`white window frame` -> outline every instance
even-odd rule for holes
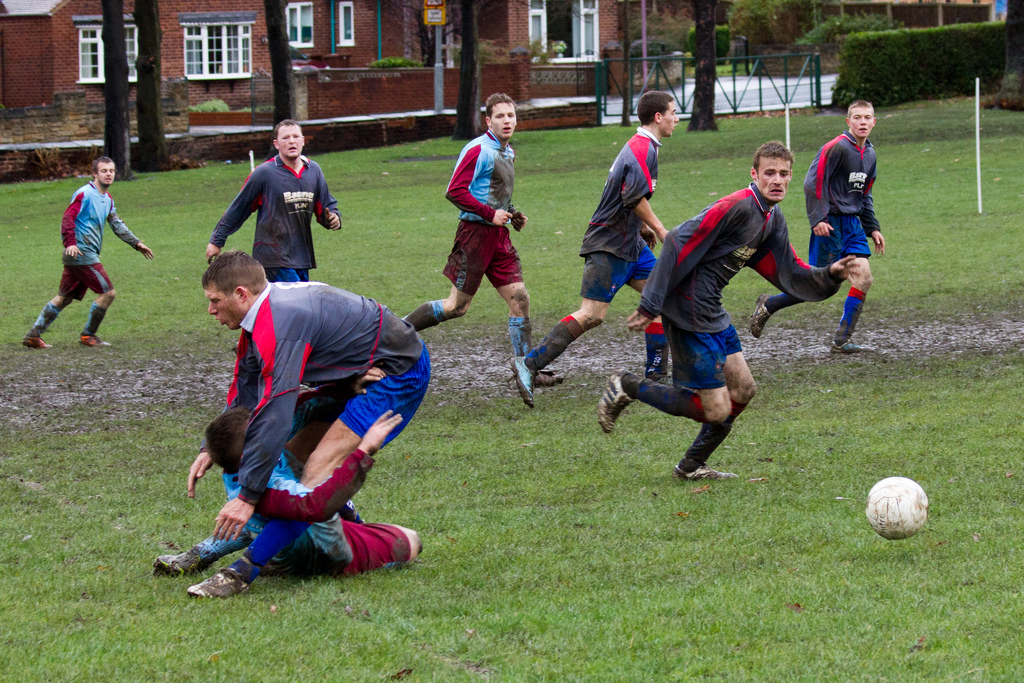
[[[593,0],[593,8],[585,8],[586,0],[579,0],[579,30],[580,36],[579,45],[574,47],[580,51],[575,56],[578,61],[596,61],[600,50],[599,43],[600,32],[599,21],[599,0]],[[586,40],[583,34],[585,19],[588,15],[593,17],[593,49],[592,54],[588,55],[583,53]]]
[[[547,48],[547,13],[546,0],[531,0],[529,5],[528,30],[529,39],[531,44],[537,40],[541,43],[542,47]],[[540,22],[540,36],[535,37],[533,33],[534,18],[539,18]],[[535,9],[532,4],[539,1],[541,5],[540,9]]]
[[[289,45],[298,48],[309,47],[313,47],[315,39],[314,28],[314,11],[312,2],[293,2],[286,5],[286,31],[289,38]],[[302,40],[302,30],[304,27],[302,20],[303,10],[308,10],[309,26],[309,39],[307,43]],[[293,27],[296,28],[296,40],[291,40],[291,32]],[[293,24],[292,16],[294,12],[296,18],[297,24]]]
[[[184,24],[183,29],[183,53],[186,78],[190,80],[217,80],[250,78],[252,74],[252,23],[240,23],[210,24]],[[198,50],[201,58],[201,62],[189,61],[190,53],[194,54]],[[200,67],[197,73],[189,73],[190,65]],[[228,71],[233,65],[236,71]]]
[[[83,25],[78,27],[78,83],[89,84],[87,83],[101,84],[105,83],[104,49],[101,25]],[[125,24],[124,28],[128,66],[129,82],[137,82],[137,76],[135,62],[137,55],[137,26]],[[96,45],[95,53],[98,62],[94,67],[96,75],[83,76],[83,45]],[[94,35],[86,36],[87,32]]]
[[[350,47],[355,46],[354,7],[354,3],[350,0],[344,0],[338,3],[337,30],[337,46],[344,47]],[[351,31],[349,37],[345,38],[345,17],[346,9],[348,13]]]

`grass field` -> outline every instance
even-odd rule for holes
[[[355,502],[365,518],[419,529],[426,549],[411,568],[344,579],[261,579],[247,596],[224,602],[193,602],[183,593],[192,580],[150,577],[152,558],[206,537],[224,497],[217,481],[202,481],[197,499],[184,497],[185,479],[203,424],[217,412],[231,373],[233,336],[207,316],[199,281],[208,234],[249,170],[236,164],[143,177],[111,188],[122,218],[157,255],[148,263],[108,234],[103,260],[120,293],[99,333],[114,345],[98,351],[75,344],[88,306],[68,307],[46,337],[54,349],[32,354],[18,343],[59,280],[59,217],[80,180],[0,186],[0,439],[0,680],[650,681],[655,680],[1021,680],[1024,648],[1020,388],[1024,383],[1020,201],[1024,194],[1024,115],[982,112],[984,215],[976,209],[972,102],[917,103],[878,113],[876,207],[889,249],[872,263],[875,280],[859,328],[882,352],[869,357],[832,358],[819,350],[840,315],[841,299],[787,309],[757,342],[742,335],[760,391],[713,462],[741,476],[703,489],[668,477],[698,427],[638,404],[628,407],[612,436],[600,433],[594,413],[601,378],[621,361],[640,365],[643,342],[622,328],[638,297],[627,291],[614,301],[607,323],[569,348],[566,384],[538,395],[537,408],[529,412],[502,381],[507,342],[504,304],[484,287],[467,317],[423,334],[435,359],[435,385],[410,428],[383,453]],[[344,212],[342,232],[316,231],[320,279],[381,300],[400,314],[449,290],[441,273],[454,231],[454,213],[442,194],[461,144],[439,139],[400,147],[317,156]],[[518,134],[516,204],[531,220],[514,239],[522,255],[537,339],[579,303],[579,243],[613,157],[631,131],[612,127]],[[750,154],[760,142],[785,135],[780,118],[721,119],[718,134],[677,134],[662,147],[654,211],[671,227],[749,181]],[[874,481],[893,474],[915,478],[929,494],[932,514],[923,533],[890,543],[873,534],[864,517],[863,500]],[[791,122],[798,181],[819,146],[842,130],[842,117],[802,115]],[[740,324],[766,283],[748,270],[726,289],[725,304]],[[798,253],[806,254],[808,229],[797,184],[783,205]],[[251,222],[227,244],[249,249]]]

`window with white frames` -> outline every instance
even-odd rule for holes
[[[598,17],[597,0],[580,0],[579,25],[580,41],[576,43],[577,47],[575,54],[577,58],[593,60],[597,58],[598,36]]]
[[[547,44],[547,15],[546,0],[530,0],[529,13],[529,37],[530,43],[539,42],[545,48]]]
[[[104,83],[104,48],[101,34],[102,30],[101,26],[80,26],[79,31],[79,74],[78,83]],[[135,62],[137,54],[136,41],[136,26],[124,26],[129,77],[129,82],[137,81]]]
[[[337,46],[355,46],[354,33],[354,15],[353,2],[349,1],[343,1],[338,3],[338,27]]]
[[[251,26],[247,24],[204,24],[184,26],[185,50],[185,66],[186,76],[190,79],[238,78],[251,76]]]
[[[286,8],[287,26],[287,31],[290,45],[297,47],[310,47],[314,46],[313,33],[313,5],[310,1],[300,3],[289,3]]]

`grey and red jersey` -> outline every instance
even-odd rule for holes
[[[270,283],[243,319],[234,376],[227,398],[227,407],[244,406],[254,411],[247,428],[239,476],[242,497],[250,502],[258,500],[283,449],[290,430],[300,383],[311,386],[347,380],[376,366],[389,375],[403,374],[413,367],[422,354],[423,344],[412,326],[375,301],[319,282],[304,283]]]
[[[768,204],[755,185],[720,199],[706,208],[698,215],[674,229],[666,240],[653,270],[644,287],[638,311],[651,319],[660,314],[678,328],[699,333],[718,333],[730,327],[731,319],[721,302],[722,290],[741,268],[748,265],[780,290],[806,301],[823,300],[836,293],[842,282],[829,275],[828,268],[811,267],[798,258],[790,243],[785,219],[779,207]]]
[[[643,222],[633,211],[642,199],[651,197],[655,190],[658,174],[658,150],[662,143],[641,127],[636,134],[623,146],[610,169],[600,202],[585,233],[580,253],[581,257],[594,252],[608,252],[626,261],[637,262],[645,246],[640,233]]]
[[[496,210],[510,210],[514,184],[514,167],[515,153],[509,144],[502,147],[496,136],[489,130],[482,135],[469,142],[461,152],[446,192],[446,198],[460,209],[459,220],[474,222],[492,223]]]
[[[806,208],[811,227],[825,220],[829,214],[855,215],[860,218],[865,234],[869,236],[880,229],[874,213],[871,191],[876,177],[876,155],[871,141],[865,141],[864,147],[859,147],[851,134],[847,131],[826,144],[820,149],[810,167],[804,181]]]
[[[323,172],[318,164],[302,156],[302,165],[297,172],[286,166],[278,155],[258,166],[248,178],[239,193],[221,218],[211,236],[210,243],[222,248],[228,237],[239,229],[253,212],[257,211],[257,217],[252,256],[266,268],[310,269],[316,267],[311,228],[313,215],[325,228],[329,223],[330,213],[338,213],[336,199],[330,194]]]

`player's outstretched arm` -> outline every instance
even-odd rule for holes
[[[362,451],[368,455],[372,455],[380,450],[391,431],[400,424],[403,418],[401,414],[395,414],[389,409],[377,419],[366,432],[359,444],[358,449]]]
[[[148,260],[152,260],[154,257],[153,251],[151,249],[141,242],[138,242],[135,247],[136,250],[143,254],[144,257]]]
[[[830,275],[834,278],[843,280],[848,279],[853,262],[859,257],[852,255],[848,255],[830,265],[829,270]]]
[[[643,196],[634,209],[634,214],[635,212],[651,230],[653,230],[659,242],[664,242],[668,234],[662,223],[654,213],[647,198]]]

